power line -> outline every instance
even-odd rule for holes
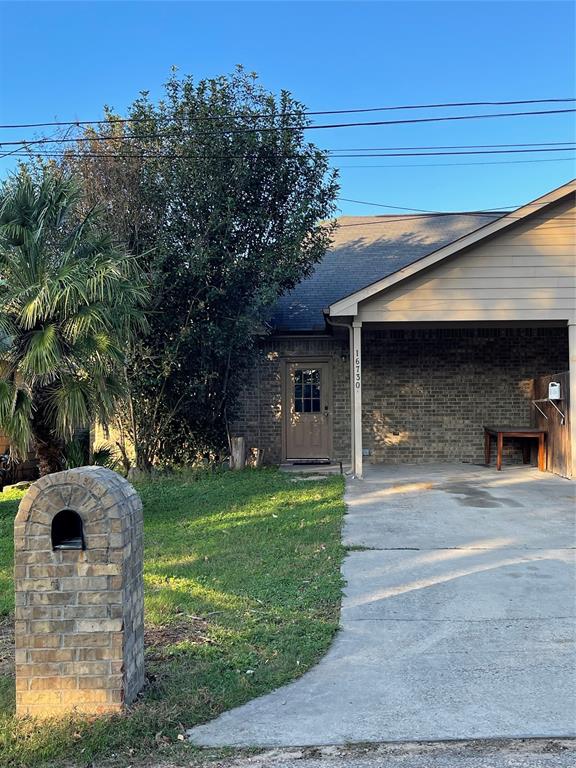
[[[338,224],[339,229],[362,226],[381,226],[389,224],[401,223],[416,220],[424,220],[438,218],[443,218],[446,216],[464,216],[467,214],[460,214],[456,213],[452,214],[448,213],[442,217],[435,214],[412,215],[393,217],[383,217],[378,221],[356,222],[344,224]],[[498,218],[496,215],[494,219]]]
[[[340,201],[377,207],[421,213],[438,215],[453,214],[458,213],[464,215],[491,213],[502,213],[504,208],[510,208],[514,209],[520,207],[516,205],[503,206],[499,208],[456,212],[445,212],[427,209],[412,208],[412,207],[377,203],[373,202],[346,198],[342,197],[337,197]]]
[[[471,155],[500,154],[575,151],[576,146],[563,146],[561,147],[553,147],[516,149],[447,151],[431,152],[398,152],[376,153],[342,154],[336,154],[337,150],[328,150],[330,159],[359,158],[401,157],[425,157]],[[191,159],[195,160],[210,159],[248,159],[249,154],[211,155],[202,155],[167,153],[136,153],[130,154],[85,152],[79,151],[62,150],[56,151],[37,152],[38,156],[57,158],[75,157],[80,158],[107,158],[130,159]],[[298,154],[290,154],[278,153],[280,157],[293,158],[305,157],[305,152]],[[18,148],[10,153],[28,157],[28,151]]]
[[[371,165],[367,164],[359,165],[338,165],[338,169],[375,169],[400,168],[464,167],[510,164],[545,163],[569,161],[574,164],[575,160],[573,157],[565,157],[561,158],[554,158],[521,160],[495,161],[483,161],[468,163],[432,163],[420,164],[416,163],[402,164],[385,164]]]
[[[566,147],[523,149],[482,150],[446,151],[431,152],[373,153],[343,154],[334,154],[330,157],[343,158],[352,158],[356,157],[360,158],[397,157],[424,157],[452,155],[471,155],[494,154],[508,154],[523,153],[546,152],[573,151],[576,147]]]
[[[392,214],[388,216],[384,215],[379,216],[377,221],[356,222],[348,224],[339,224],[342,228],[354,226],[374,226],[415,220],[442,219],[449,217],[480,217],[484,215],[489,215],[496,219],[506,214],[502,211],[482,212],[454,211],[456,212],[435,212],[416,214]],[[371,217],[359,217],[362,218],[373,218]]]
[[[570,162],[574,164],[575,160],[573,157],[563,157],[561,158],[553,158],[522,160],[466,162],[442,163],[408,163],[406,164],[398,163],[350,165],[344,165],[338,164],[337,168],[341,170],[354,169],[377,169],[400,168],[438,168],[486,166],[498,165],[521,164],[562,162]],[[10,155],[25,157],[29,157],[29,153],[23,153],[20,155],[14,155],[14,152],[8,152],[0,155],[0,159]],[[55,157],[63,157],[66,155],[55,155]],[[40,157],[52,157],[47,154]],[[114,155],[110,156],[116,158],[120,156]]]
[[[439,145],[399,147],[374,147],[326,149],[323,151],[334,152],[365,152],[372,151],[431,150],[454,149],[479,149],[490,148],[513,147],[538,147],[574,145],[576,142],[573,140],[565,142],[545,142],[523,143],[491,144],[451,145]]]
[[[386,121],[376,121],[349,123],[317,124],[298,126],[269,126],[250,128],[246,127],[236,128],[220,128],[221,132],[229,134],[246,133],[282,132],[359,127],[372,127],[388,125],[398,125],[480,119],[490,119],[512,117],[575,113],[575,108],[555,110],[546,110],[484,114],[418,118]],[[166,138],[175,138],[169,134],[151,134],[140,136],[133,135],[118,137],[104,137],[100,136],[57,139],[20,140],[16,141],[0,142],[0,146],[24,145],[28,146],[51,143],[65,143],[85,141],[124,141],[128,139],[139,140]],[[195,138],[212,135],[209,133],[197,134]]]
[[[322,151],[332,154],[346,152],[377,152],[384,151],[388,152],[405,151],[452,150],[505,148],[542,147],[563,147],[576,144],[576,141],[566,141],[564,142],[544,142],[522,143],[481,144],[463,145],[434,145],[412,146],[367,147],[337,148],[323,148]],[[12,152],[28,152],[23,149],[17,149]],[[111,141],[116,139],[110,137]],[[64,152],[69,150],[61,150]]]
[[[339,228],[375,226],[379,226],[416,220],[422,220],[445,219],[449,217],[475,217],[482,216],[482,212],[445,212],[441,213],[430,213],[402,215],[379,216],[377,221],[370,221],[356,222],[344,224],[338,224]],[[516,216],[511,216],[505,212],[493,211],[493,222],[506,215],[508,220],[513,221],[523,220],[524,217]],[[560,224],[552,223],[548,226],[540,228],[547,230],[555,229],[576,229],[576,223],[572,224]],[[548,217],[540,217],[534,216],[531,221],[549,221]],[[576,221],[576,219],[564,219],[567,221]]]
[[[520,208],[537,207],[542,204],[534,202],[501,206],[488,209],[482,209],[459,211],[442,211],[427,209],[422,209],[405,206],[377,203],[376,202],[338,197],[339,201],[371,206],[389,209],[399,210],[403,210],[416,213],[436,216],[457,215],[492,215],[499,214],[503,215],[509,212],[504,209],[512,209],[511,213]],[[404,218],[401,213],[397,216]],[[391,213],[390,217],[394,216]]]
[[[0,154],[0,159],[10,156],[23,156],[24,154],[21,149],[21,147],[16,147],[14,150],[10,151]],[[28,154],[27,152],[26,155]]]
[[[493,101],[459,102],[452,102],[410,105],[400,105],[377,107],[330,110],[311,111],[307,110],[256,114],[250,113],[233,113],[216,116],[203,116],[188,118],[193,121],[203,121],[218,120],[228,118],[252,118],[259,119],[283,116],[317,116],[335,114],[347,114],[370,113],[385,111],[395,111],[457,107],[484,106],[507,106],[525,104],[556,103],[575,102],[576,98],[548,98],[540,99]],[[88,120],[58,121],[22,124],[8,124],[0,125],[0,129],[32,128],[56,126],[73,126],[111,124],[120,124],[146,122],[146,118],[107,118],[98,120]]]

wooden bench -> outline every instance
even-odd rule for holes
[[[541,428],[523,427],[496,427],[484,426],[485,446],[485,461],[486,465],[490,465],[490,456],[493,437],[496,440],[497,448],[496,468],[499,472],[502,468],[502,458],[504,438],[519,438],[524,440],[523,451],[523,458],[524,464],[528,464],[530,460],[530,440],[538,440],[538,469],[545,472],[546,466],[546,430]]]

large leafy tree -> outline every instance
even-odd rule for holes
[[[260,86],[256,77],[239,68],[233,75],[198,82],[173,75],[166,84],[164,98],[156,104],[145,93],[133,103],[124,122],[109,111],[105,122],[84,132],[72,151],[67,151],[63,163],[82,175],[92,195],[107,199],[109,224],[135,254],[143,254],[153,283],[153,303],[149,333],[139,339],[132,353],[130,369],[132,408],[128,425],[135,440],[139,467],[146,470],[155,462],[181,462],[225,445],[229,417],[245,366],[249,364],[257,335],[265,332],[271,304],[310,272],[331,242],[331,226],[327,221],[333,212],[337,186],[326,153],[307,141],[305,131],[309,121],[302,106],[285,91],[277,97]]]
[[[77,180],[56,170],[46,169],[33,179],[25,168],[3,185],[0,195],[0,429],[9,436],[13,453],[22,456],[33,446],[39,459],[41,475],[62,469],[64,444],[78,426],[87,426],[95,418],[106,422],[116,410],[124,391],[126,351],[138,330],[144,331],[146,326],[142,308],[148,297],[136,258],[117,247],[102,227],[97,209],[93,207],[81,213],[84,200],[82,188]]]

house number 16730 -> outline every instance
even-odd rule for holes
[[[355,352],[355,385],[356,389],[359,389],[361,385],[361,362],[359,350],[357,349]]]

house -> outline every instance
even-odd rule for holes
[[[246,375],[231,432],[245,437],[248,444],[264,448],[267,461],[275,463],[328,461],[350,463],[356,476],[362,476],[363,463],[484,462],[483,429],[485,424],[527,426],[534,422],[533,380],[538,377],[570,371],[566,380],[576,394],[576,181],[571,182],[510,213],[344,217],[339,220],[332,247],[312,274],[279,301],[271,316],[272,334],[261,340],[257,361]],[[576,446],[576,395],[569,404],[567,391],[563,396],[567,445]],[[507,461],[521,461],[521,446],[512,440],[506,447]],[[568,474],[576,477],[576,453],[574,449]]]

